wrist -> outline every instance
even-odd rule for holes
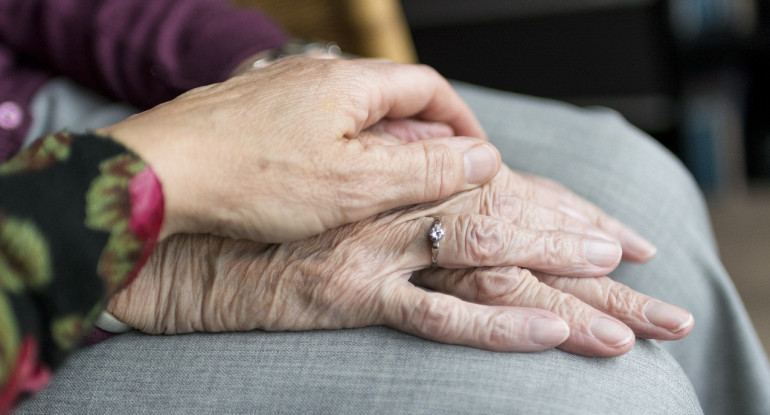
[[[319,42],[308,42],[300,39],[296,39],[286,43],[280,47],[267,50],[252,55],[236,67],[230,75],[235,76],[252,69],[259,69],[270,65],[284,58],[292,56],[308,56],[322,58],[334,58],[342,55],[341,49],[336,43],[332,42],[321,43]]]
[[[167,166],[168,158],[163,156],[164,150],[156,148],[155,142],[160,144],[163,140],[155,140],[151,137],[136,138],[141,135],[133,133],[129,130],[121,128],[122,122],[114,125],[95,130],[93,134],[118,142],[147,163],[151,170],[156,188],[145,186],[141,190],[159,192],[163,201],[162,212],[162,221],[158,233],[157,240],[161,241],[167,237],[184,229],[181,224],[183,216],[177,202],[180,198],[176,196],[174,181],[172,177],[173,167]]]

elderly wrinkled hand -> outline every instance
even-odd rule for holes
[[[590,235],[619,243],[622,248],[622,259],[643,264],[656,254],[656,248],[630,228],[557,182],[546,178],[519,173],[503,165],[492,181],[475,193],[478,197],[459,197],[447,200],[444,206],[451,206],[454,212],[477,212],[522,224],[531,229],[550,230],[559,230]],[[365,143],[371,144],[394,145],[447,133],[452,130],[448,125],[410,120],[383,120],[360,134],[359,139]],[[593,253],[585,252],[599,260],[607,260],[616,256],[618,247],[597,243]]]
[[[557,347],[574,353],[596,356],[620,355],[631,349],[636,336],[667,340],[682,338],[692,329],[692,316],[682,309],[640,294],[606,277],[590,278],[608,273],[620,262],[621,248],[611,235],[623,236],[630,250],[644,251],[650,244],[627,236],[629,230],[588,203],[542,179],[522,177],[504,167],[493,181],[482,187],[456,195],[448,200],[387,212],[356,223],[341,226],[305,240],[276,244],[262,244],[204,235],[178,235],[161,243],[136,281],[113,299],[108,308],[120,319],[146,332],[161,333],[263,329],[268,330],[291,330],[356,327],[382,324],[437,341],[504,351],[531,351]],[[547,195],[557,192],[571,215],[533,204],[514,194],[530,185]],[[440,217],[445,235],[439,246],[438,269],[428,268],[433,260],[427,235],[436,217]],[[652,254],[646,250],[646,255],[627,255],[640,262]],[[591,244],[602,246],[593,258]],[[545,273],[532,273],[524,268],[537,269]],[[534,189],[527,193],[536,200]]]

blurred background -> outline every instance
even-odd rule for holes
[[[299,0],[237,0],[243,4],[255,4],[282,22],[293,34],[313,40],[335,40],[345,52],[409,62],[418,60],[437,68],[445,77],[515,92],[558,99],[580,105],[611,107],[661,142],[686,164],[707,196],[722,258],[743,298],[767,351],[770,342],[770,150],[770,0]]]

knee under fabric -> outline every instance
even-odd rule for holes
[[[150,336],[133,331],[80,351],[58,372],[49,388],[18,408],[18,413],[276,413],[378,412],[387,413],[699,413],[698,397],[707,413],[770,413],[770,386],[765,356],[716,255],[700,195],[682,166],[647,137],[611,113],[588,111],[563,104],[459,84],[454,84],[478,116],[505,161],[517,169],[554,178],[635,228],[659,247],[658,257],[646,266],[623,266],[610,276],[641,291],[692,310],[697,324],[689,339],[659,345],[641,339],[628,355],[611,359],[589,359],[556,350],[533,354],[496,353],[435,343],[380,327],[353,330],[276,333],[263,332]]]

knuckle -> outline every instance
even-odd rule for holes
[[[624,315],[633,310],[642,310],[643,303],[633,291],[623,285],[617,284],[613,284],[604,290],[603,297],[602,311],[614,316]]]
[[[576,321],[581,319],[583,314],[590,314],[589,310],[593,308],[587,307],[585,303],[573,295],[551,286],[545,282],[540,282],[542,287],[538,304],[542,308],[553,312],[568,321]]]
[[[568,294],[555,290],[550,290],[550,294],[544,300],[544,308],[545,308],[561,316],[570,315],[579,312],[583,308],[575,305],[575,298]]]
[[[525,206],[524,210],[522,214],[522,218],[520,226],[535,230],[555,230],[560,229],[558,223],[553,218],[554,215],[549,211],[528,202],[524,202]]]
[[[483,212],[491,216],[499,216],[504,217],[518,224],[525,223],[527,219],[527,205],[525,201],[518,197],[507,194],[502,194],[497,191],[486,196],[484,204],[485,207]]]
[[[482,263],[487,263],[499,259],[503,251],[505,230],[502,222],[490,220],[484,217],[474,216],[465,222],[464,247],[467,257]]]
[[[550,274],[546,274],[539,272],[532,273],[538,281],[546,288],[544,290],[547,295],[544,307],[564,317],[585,310],[585,304],[581,300],[568,292],[573,292],[580,286],[586,283],[587,280],[578,278],[566,278]],[[591,282],[600,279],[595,277]]]
[[[525,200],[531,200],[529,201],[537,200],[537,192],[538,194],[537,187],[531,181],[527,180],[517,180],[517,186],[516,193]]]
[[[429,200],[437,200],[445,198],[453,194],[459,178],[454,160],[455,156],[454,152],[446,145],[438,145],[436,146],[427,146],[423,147],[425,156],[425,179],[424,183],[426,184],[425,195]]]
[[[595,309],[579,298],[567,291],[574,292],[581,286],[585,284],[588,280],[570,278],[565,280],[563,277],[539,273],[535,273],[544,288],[542,293],[543,297],[540,304],[542,308],[549,310],[553,312],[572,324],[586,325],[596,313]]]
[[[515,283],[513,283],[505,276],[500,273],[494,272],[479,272],[474,277],[475,287],[478,301],[489,303],[508,297],[511,292],[515,290]]]
[[[475,282],[474,272],[467,269],[462,269],[444,270],[440,275],[434,272],[430,274],[436,277],[439,282],[438,284],[434,284],[434,288],[444,292],[450,292],[454,295],[462,299],[474,300],[478,298],[477,285]]]
[[[494,348],[502,348],[522,340],[519,338],[523,333],[515,329],[517,322],[515,317],[508,313],[501,312],[490,315],[486,324],[488,330],[485,339],[485,343]]]
[[[493,304],[508,304],[515,300],[526,296],[530,293],[538,291],[534,286],[540,282],[531,274],[515,267],[507,267],[496,270],[488,270],[477,272],[474,276],[474,284],[477,295],[477,300],[484,303]]]
[[[446,308],[436,295],[427,295],[419,301],[410,316],[410,323],[418,332],[442,338],[450,337],[453,332],[452,321],[452,314],[450,309]]]
[[[577,229],[581,229],[586,227],[584,223],[576,221],[577,220],[565,214],[556,214],[555,217],[555,228],[558,230]]]
[[[542,263],[553,266],[561,265],[569,262],[571,258],[575,257],[576,250],[575,243],[576,245],[575,239],[561,233],[551,233],[550,235],[542,239]]]
[[[590,330],[590,323],[597,314],[596,310],[589,306],[570,294],[558,293],[550,297],[550,303],[547,307],[548,310],[556,314],[568,322],[569,325],[575,328],[581,328],[586,331]]]

